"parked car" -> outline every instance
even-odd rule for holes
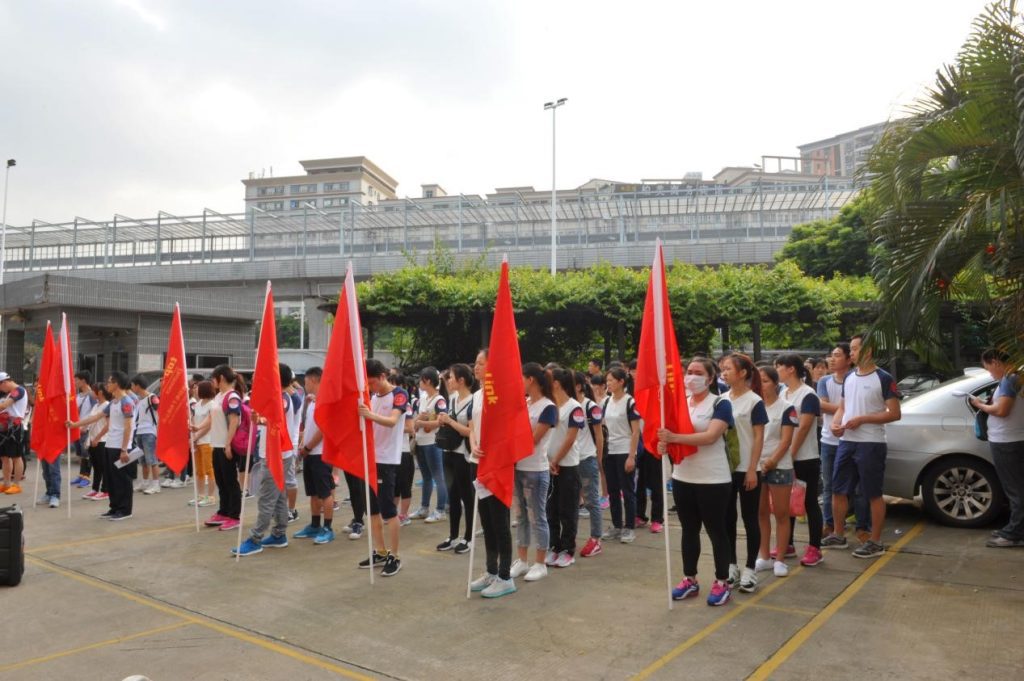
[[[934,373],[918,373],[908,375],[899,381],[897,385],[902,396],[905,400],[933,389],[939,385],[945,380],[944,376]]]
[[[934,520],[946,525],[969,528],[989,525],[1004,508],[1005,498],[993,466],[988,443],[976,438],[974,432],[974,409],[968,401],[971,395],[988,399],[997,384],[985,370],[973,369],[901,404],[902,420],[886,425],[888,448],[884,493],[910,499],[920,492],[925,510]]]

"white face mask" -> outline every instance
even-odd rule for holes
[[[700,394],[708,388],[706,377],[699,375],[686,375],[684,379],[684,383],[687,390],[692,394]]]

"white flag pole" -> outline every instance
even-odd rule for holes
[[[60,334],[62,373],[65,391],[66,423],[71,421],[70,401],[75,397],[71,391],[69,344],[69,334],[67,327],[66,313],[62,313],[62,326]],[[67,477],[67,517],[71,519],[71,428],[66,426],[66,445],[68,472]]]
[[[37,473],[35,477],[35,486],[33,500],[33,505],[36,510],[40,507],[38,502],[39,498],[38,492],[40,479],[42,476],[42,470],[41,466],[42,460],[38,452],[36,452],[37,466]],[[13,468],[12,470],[12,481],[13,479]],[[33,421],[35,416],[33,415]]]
[[[472,533],[471,535],[468,572],[466,596],[468,600],[471,596],[471,584],[472,580],[477,531],[479,520],[479,498],[477,494],[474,494],[473,517]]]
[[[660,426],[664,428],[666,424],[665,385],[667,381],[667,355],[665,341],[665,325],[672,322],[665,319],[663,304],[667,295],[667,288],[664,278],[664,262],[660,237],[656,242],[656,252],[652,269],[653,293],[656,297],[653,307],[655,356],[659,385]],[[667,518],[663,518],[668,609],[673,610],[670,538]],[[668,508],[664,498],[667,462],[667,452],[660,457],[663,478],[660,492],[663,496],[663,510]]]

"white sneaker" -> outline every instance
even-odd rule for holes
[[[524,579],[529,582],[540,580],[547,576],[548,572],[546,565],[539,563],[534,563],[527,572]]]
[[[545,555],[545,559],[544,564],[547,566],[554,566],[557,560],[559,554],[552,550],[548,550]]]
[[[411,513],[408,517],[411,519],[424,519],[430,515],[430,510],[424,507],[422,507]]]
[[[439,511],[434,511],[427,516],[424,520],[425,523],[434,523],[443,521],[447,519],[446,513]]]
[[[735,564],[730,564],[729,566],[728,577],[727,581],[730,587],[736,586],[740,581],[741,576],[739,567]]]
[[[504,580],[497,578],[482,591],[481,596],[485,598],[496,598],[513,593],[517,590],[515,585],[512,579]]]
[[[50,495],[44,494],[36,501],[36,505],[44,506],[49,504],[50,499]]]
[[[513,580],[526,574],[529,570],[529,566],[523,561],[519,559],[515,559],[510,568],[510,575]]]
[[[772,561],[769,559],[756,558],[754,572],[762,572],[771,571],[773,566]]]
[[[159,493],[161,489],[158,482],[154,481],[151,483],[142,490],[143,494],[151,495]]]
[[[739,590],[745,593],[752,593],[757,590],[758,582],[755,571],[755,570],[745,567],[742,570],[738,586]]]
[[[470,588],[472,592],[477,592],[482,591],[497,579],[497,575],[493,575],[485,572],[483,575],[470,583]]]
[[[163,488],[167,488],[172,486],[172,480],[169,478],[164,478],[160,480],[159,486]]]
[[[148,479],[136,479],[133,484],[133,490],[137,492],[143,490],[144,486],[148,485]]]
[[[59,508],[60,504],[59,497],[55,496],[50,496],[48,504],[50,508]]]
[[[176,478],[170,482],[167,486],[168,488],[177,489],[184,488],[187,483]]]
[[[573,555],[571,555],[566,551],[561,551],[558,555],[554,564],[556,567],[565,568],[574,564],[575,560]]]
[[[780,561],[775,561],[774,566],[774,575],[777,577],[784,577],[788,576],[789,572],[788,567],[784,562]]]
[[[621,531],[620,542],[626,544],[632,543],[636,539],[635,531],[631,529],[626,528]]]

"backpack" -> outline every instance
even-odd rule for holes
[[[741,460],[739,438],[735,426],[729,426],[723,436],[728,461],[731,472],[735,471]],[[713,408],[717,406],[721,400],[726,399],[722,396],[718,396],[715,400]]]
[[[241,404],[239,424],[229,445],[234,456],[242,457],[247,456],[250,434],[253,428],[252,421],[252,411],[249,405],[242,400],[240,395],[234,391],[229,391],[224,397],[222,401],[222,409],[226,416],[228,409],[228,401],[232,395],[237,395]],[[253,452],[258,451],[258,437],[254,437],[253,442]]]

